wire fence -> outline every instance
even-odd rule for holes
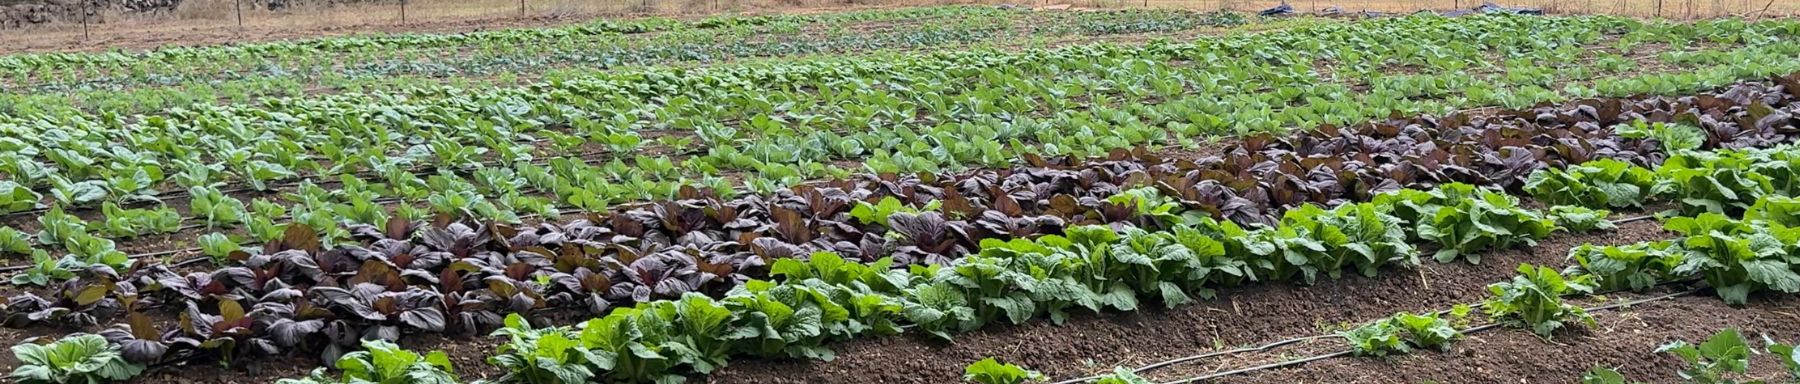
[[[1170,8],[1255,12],[1284,4],[1283,0],[743,0],[185,0],[0,0],[0,52],[46,49],[76,50],[115,46],[114,42],[147,46],[182,43],[215,43],[365,32],[400,31],[438,32],[549,25],[583,19],[655,15],[697,17],[707,15],[743,13],[818,12],[848,9],[956,4],[1017,5],[1034,7],[1109,8]],[[1800,0],[1489,0],[1504,6],[1542,9],[1551,14],[1602,14],[1676,19],[1793,17],[1800,14]],[[1480,5],[1485,0],[1285,0],[1296,12],[1344,14],[1466,10]]]

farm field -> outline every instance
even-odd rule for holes
[[[952,6],[786,16],[630,20],[465,34],[372,36],[128,52],[0,55],[0,249],[0,337],[19,346],[0,365],[17,382],[369,382],[1070,383],[1455,381],[1475,374],[1526,382],[1678,382],[1694,376],[1800,380],[1794,295],[1800,287],[1800,55],[1800,21],[1727,19],[1679,22],[1599,16],[1435,15],[1339,20],[1162,10],[1048,11]]]

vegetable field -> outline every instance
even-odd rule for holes
[[[953,6],[782,16],[602,21],[562,27],[428,35],[380,35],[151,51],[0,55],[0,337],[15,345],[0,367],[19,383],[174,382],[385,383],[919,383],[1458,382],[1473,377],[1530,382],[1788,382],[1800,379],[1800,319],[1791,314],[1800,285],[1800,32],[1800,20],[1689,21],[1486,14],[1355,19],[1291,18],[1165,10],[1059,11]]]

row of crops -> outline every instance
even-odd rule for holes
[[[137,54],[61,54],[19,57],[0,65],[0,83],[9,87],[1,98],[30,111],[72,108],[113,111],[123,114],[225,100],[239,103],[279,96],[298,96],[322,92],[353,92],[447,81],[467,88],[488,82],[508,86],[540,77],[577,77],[621,67],[773,57],[893,50],[938,49],[972,44],[1021,45],[1087,37],[1183,31],[1245,23],[1243,15],[1143,10],[1038,13],[982,7],[943,7],[869,11],[823,16],[730,17],[682,23],[657,19],[632,22],[629,27],[604,23],[596,26],[360,39],[340,39],[223,47],[180,48]]]
[[[1557,106],[1487,114],[1386,120],[1282,135],[1253,136],[1222,150],[1222,157],[1170,160],[1124,150],[1098,161],[1050,160],[1033,155],[1014,168],[921,176],[863,176],[733,199],[692,188],[642,208],[524,226],[448,214],[429,221],[393,216],[377,224],[333,226],[342,236],[329,236],[304,225],[286,225],[262,247],[210,250],[219,266],[188,269],[154,262],[39,269],[52,290],[9,299],[7,323],[93,326],[126,319],[127,325],[105,333],[125,367],[180,361],[253,361],[296,351],[318,352],[324,360],[371,358],[366,354],[346,355],[367,340],[396,341],[407,333],[500,334],[511,339],[492,359],[516,382],[665,381],[707,372],[738,356],[829,358],[828,341],[904,330],[947,337],[998,322],[1019,323],[1042,315],[1061,320],[1072,311],[1129,311],[1150,304],[1178,305],[1209,296],[1212,289],[1256,282],[1309,282],[1350,271],[1377,275],[1384,266],[1417,264],[1416,242],[1434,249],[1438,261],[1477,260],[1483,251],[1532,243],[1557,229],[1592,229],[1606,214],[1571,205],[1536,211],[1495,190],[1531,190],[1541,200],[1619,207],[1656,199],[1676,201],[1683,211],[1777,217],[1798,169],[1790,147],[1697,154],[1682,151],[1761,147],[1792,141],[1800,77],[1792,75],[1697,96],[1578,100]],[[1800,291],[1786,282],[1796,274],[1785,253],[1770,252],[1754,274],[1734,274],[1734,264],[1694,266],[1722,269],[1713,285],[1727,299],[1739,300],[1757,291]],[[533,327],[567,311],[601,316],[579,328]],[[157,316],[178,318],[173,329],[157,326]],[[379,343],[370,353],[399,353]],[[1720,254],[1718,260],[1744,262],[1739,255]]]
[[[682,196],[684,189],[728,199],[749,191],[764,196],[805,180],[847,176],[856,171],[899,174],[952,172],[974,166],[1002,167],[1021,155],[1087,157],[1129,148],[1197,145],[1209,135],[1282,131],[1291,127],[1339,125],[1397,113],[1437,113],[1474,106],[1527,104],[1589,95],[1670,94],[1798,69],[1792,22],[1655,24],[1608,18],[1551,19],[1496,16],[1456,19],[1421,16],[1183,43],[1155,43],[1139,46],[1092,45],[1011,53],[981,50],[892,60],[837,58],[692,69],[656,69],[478,92],[436,86],[388,93],[274,100],[256,105],[204,106],[145,116],[71,114],[0,116],[7,153],[0,154],[0,209],[6,216],[0,242],[11,255],[42,253],[39,264],[70,259],[122,267],[129,252],[202,251],[222,261],[235,245],[272,242],[296,225],[307,227],[326,245],[353,241],[348,225],[384,226],[394,218],[415,221],[443,215],[518,225],[571,212],[602,212],[617,204]],[[1626,53],[1646,44],[1694,46],[1694,50],[1664,53],[1669,70],[1699,70],[1693,73],[1632,72]],[[1327,202],[1347,190],[1365,194],[1377,185],[1276,189],[1268,200]],[[1485,160],[1445,150],[1436,162]],[[1414,74],[1387,75],[1379,68],[1396,65],[1418,67]],[[1444,48],[1426,51],[1401,42],[1422,41]],[[1480,175],[1522,175],[1525,170],[1510,169]],[[166,239],[195,246],[169,250]],[[1496,54],[1513,57],[1499,65],[1487,58]],[[1596,45],[1620,52],[1594,55]],[[1247,209],[1216,200],[1226,211]],[[1260,57],[1254,60],[1217,60],[1229,56]]]

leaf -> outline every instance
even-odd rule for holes
[[[1787,264],[1777,260],[1754,260],[1742,262],[1750,280],[1767,285],[1769,288],[1788,293],[1800,292],[1800,274],[1793,271]]]

